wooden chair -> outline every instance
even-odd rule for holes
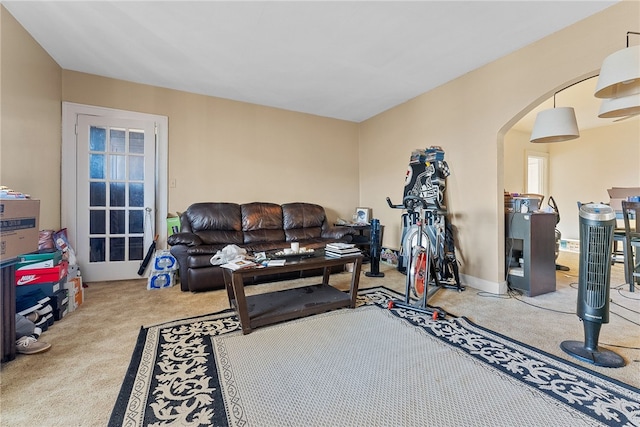
[[[622,205],[625,233],[626,254],[625,255],[625,275],[629,283],[631,292],[634,292],[636,282],[640,284],[640,202],[634,202],[622,201]]]

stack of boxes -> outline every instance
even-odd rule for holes
[[[84,301],[84,292],[82,280],[79,269],[77,265],[69,265],[64,258],[60,250],[54,252],[40,253],[33,253],[18,255],[19,262],[16,267],[16,303],[17,313],[25,316],[34,311],[45,313],[38,322],[37,326],[41,327],[43,331],[55,321],[59,321],[67,314],[77,309]]]
[[[37,324],[43,331],[53,324],[53,320],[61,320],[68,311],[69,298],[65,286],[67,279],[68,262],[63,260],[61,251],[44,253],[33,253],[20,255],[15,274],[16,284],[16,305],[18,314],[26,315],[36,310],[42,315]]]

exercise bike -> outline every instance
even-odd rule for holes
[[[452,248],[445,248],[446,234],[446,211],[440,206],[435,205],[418,196],[409,195],[403,198],[403,204],[395,206],[387,196],[387,202],[391,208],[406,209],[408,217],[417,221],[403,234],[403,246],[404,256],[408,257],[406,272],[405,297],[402,301],[389,300],[387,308],[400,307],[431,315],[434,320],[445,318],[446,312],[438,307],[433,307],[428,304],[429,299],[441,288],[456,289],[461,292],[465,289],[460,283],[457,262]],[[452,278],[456,283],[451,283]]]

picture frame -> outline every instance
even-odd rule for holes
[[[355,222],[359,224],[362,223],[369,223],[371,219],[371,208],[363,207],[357,207],[354,215],[355,219]]]

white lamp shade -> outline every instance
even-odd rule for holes
[[[640,45],[630,47],[626,48],[609,55],[603,62],[600,72],[594,96],[598,98],[618,98],[640,93]]]
[[[631,115],[640,114],[640,94],[633,95],[617,98],[607,99],[603,99],[599,111],[598,117],[603,118],[613,118],[631,116]]]
[[[559,107],[541,111],[537,114],[531,136],[530,141],[534,143],[549,143],[565,141],[575,139],[580,137],[574,109],[571,107]]]

